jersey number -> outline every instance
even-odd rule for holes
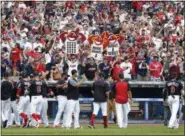
[[[170,89],[170,93],[173,94],[174,94],[176,89],[175,86],[171,86]]]
[[[38,94],[41,93],[41,86],[37,86],[37,88],[36,89]]]

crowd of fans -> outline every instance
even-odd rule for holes
[[[70,76],[72,68],[78,70],[79,75],[85,74],[88,80],[93,80],[96,72],[101,71],[105,76],[107,78],[112,75],[115,80],[117,81],[119,72],[123,71],[125,77],[131,80],[140,80],[144,81],[151,80],[167,80],[170,72],[178,73],[178,80],[185,80],[185,60],[184,55],[185,51],[184,22],[184,14],[183,16],[184,7],[183,2],[176,2],[172,1],[164,2],[154,2],[118,1],[104,1],[106,2],[98,1],[74,1],[63,1],[49,2],[43,1],[9,2],[3,1],[1,9],[2,13],[1,28],[1,76],[5,71],[14,76],[18,76],[22,73],[25,73],[30,76],[36,72],[42,73],[43,76],[48,80],[56,80],[60,79],[62,73],[68,73]],[[102,61],[98,61],[90,56],[90,48],[91,44],[88,41],[88,37],[92,34],[100,34],[106,31],[110,33],[123,35],[124,39],[120,44],[120,53],[118,56],[110,57],[104,54]],[[85,41],[78,40],[80,53],[76,55],[74,54],[68,56],[65,52],[64,43],[61,38],[61,32],[79,31],[85,35]]]

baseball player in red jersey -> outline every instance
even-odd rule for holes
[[[31,104],[31,113],[32,117],[37,123],[35,127],[38,128],[39,128],[41,122],[40,117],[41,112],[42,108],[43,96],[43,92],[47,92],[47,86],[45,82],[40,80],[39,77],[38,73],[35,73],[35,78],[34,80],[30,82],[30,88]]]
[[[28,96],[29,90],[30,82],[29,82],[26,74],[23,74],[22,77],[21,81],[18,84],[17,91],[16,95],[17,93],[17,103],[19,103],[19,113],[22,118],[23,118],[24,122],[24,124],[20,127],[24,127],[23,128],[28,126],[28,120],[30,112],[30,99],[29,94]]]
[[[109,99],[107,99],[109,95],[109,87],[108,83],[104,81],[104,75],[101,73],[98,74],[98,79],[94,82],[92,88],[92,92],[94,97],[93,108],[93,112],[91,116],[89,127],[89,128],[93,129],[95,128],[94,126],[94,122],[95,116],[97,116],[99,110],[101,107],[103,118],[104,124],[104,128],[107,128],[108,127],[107,112],[107,100]]]
[[[120,73],[119,76],[119,81],[115,84],[114,89],[116,96],[115,100],[116,104],[117,121],[119,129],[120,128],[127,128],[128,124],[128,114],[130,111],[130,107],[129,100],[130,98],[130,103],[132,103],[132,94],[130,90],[130,88],[128,82],[124,80],[124,76],[123,73]]]

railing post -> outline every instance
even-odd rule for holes
[[[148,101],[145,101],[145,120],[148,120],[149,117],[148,112],[149,114],[148,107]]]

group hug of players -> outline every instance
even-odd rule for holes
[[[79,122],[80,107],[79,100],[79,88],[84,81],[88,79],[83,75],[81,81],[77,80],[78,75],[76,70],[72,70],[71,75],[73,76],[69,77],[65,74],[62,74],[62,78],[57,82],[56,87],[56,91],[54,94],[48,87],[47,83],[44,79],[41,73],[36,73],[29,78],[28,76],[23,74],[19,82],[15,83],[13,79],[10,79],[8,73],[5,73],[1,85],[2,119],[2,125],[5,129],[9,127],[14,123],[11,117],[12,109],[14,113],[14,118],[16,125],[22,128],[28,127],[32,127],[39,128],[42,122],[46,128],[49,127],[48,116],[47,117],[48,104],[47,97],[51,95],[55,95],[58,102],[58,109],[53,125],[54,128],[59,127],[61,121],[61,117],[63,113],[62,127],[67,129],[72,128],[72,121],[74,117],[74,129],[82,128]],[[130,89],[129,84],[124,78],[123,72],[119,74],[119,81],[115,81],[111,79],[107,81],[104,80],[104,75],[101,73],[96,73],[96,79],[92,86],[92,92],[94,97],[93,106],[93,111],[91,117],[90,116],[89,128],[93,129],[95,128],[95,124],[94,120],[97,115],[100,108],[101,108],[103,117],[103,122],[104,128],[108,128],[109,110],[114,108],[115,117],[114,119],[117,123],[119,128],[127,128],[128,124],[128,114],[131,110],[130,105],[132,102],[132,94]],[[179,120],[177,120],[177,113],[179,109],[180,98],[184,95],[183,87],[181,83],[177,81],[174,75],[172,75],[171,80],[167,82],[164,91],[164,102],[166,99],[169,107],[170,107],[171,115],[168,126],[170,128],[178,128]],[[111,103],[109,106],[109,101]]]

